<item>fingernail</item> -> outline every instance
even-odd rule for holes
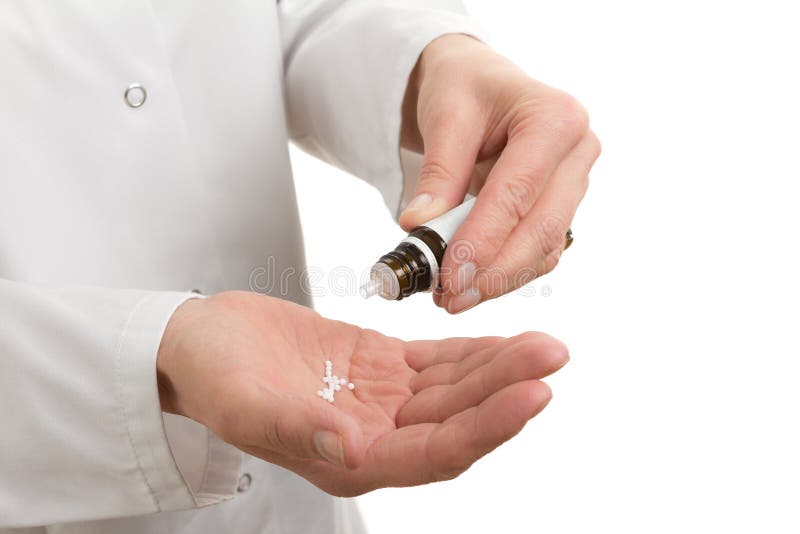
[[[472,285],[472,284],[477,267],[474,262],[466,262],[459,267],[456,273],[455,288],[455,293],[463,293],[466,289]]]
[[[433,201],[433,197],[427,193],[422,193],[413,198],[405,208],[404,213],[420,209],[425,207]]]
[[[343,446],[341,437],[337,434],[329,431],[320,430],[313,433],[313,439],[314,445],[319,455],[327,461],[333,464],[341,467],[345,467]]]
[[[470,288],[462,293],[457,295],[451,299],[448,305],[448,311],[453,314],[462,312],[474,306],[480,302],[481,298],[481,292],[476,288]]]

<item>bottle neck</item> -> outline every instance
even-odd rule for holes
[[[447,244],[437,232],[426,226],[420,226],[415,229],[392,251],[380,258],[377,265],[373,269],[373,274],[384,277],[390,272],[396,280],[396,284],[391,280],[383,283],[384,291],[381,295],[388,299],[400,300],[415,293],[422,291],[427,291],[438,285],[438,274],[443,259]]]

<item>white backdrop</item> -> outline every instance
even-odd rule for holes
[[[650,533],[655,532],[800,532],[800,344],[797,340],[800,294],[798,254],[800,155],[800,35],[792,1],[726,2],[674,0],[670,2],[562,0],[550,1],[473,0],[465,3],[490,32],[493,46],[538,79],[574,94],[588,109],[605,150],[592,175],[592,185],[573,226],[577,240],[554,273],[532,284],[526,295],[510,295],[454,317],[433,306],[426,294],[397,303],[334,295],[327,282],[338,265],[360,273],[402,237],[375,190],[293,149],[309,264],[319,269],[317,308],[323,314],[406,339],[466,335],[509,335],[539,329],[563,339],[571,349],[571,363],[550,380],[555,400],[519,434],[454,481],[417,488],[380,490],[359,499],[373,534],[424,532]],[[357,247],[345,246],[357,226],[361,240]]]

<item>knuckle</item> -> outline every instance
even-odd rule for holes
[[[541,194],[541,181],[536,178],[541,176],[541,172],[538,168],[530,167],[523,173],[519,173],[512,176],[507,180],[506,189],[507,195],[511,197],[517,207],[523,208],[520,213],[521,217],[527,214],[527,212]]]
[[[589,115],[585,108],[573,97],[565,93],[559,93],[551,98],[549,116],[545,122],[547,128],[555,135],[573,140],[577,140],[583,137],[589,129]]]
[[[452,480],[456,478],[467,470],[471,464],[467,463],[455,453],[454,453],[445,458],[436,470],[432,474],[432,480],[438,482]]]
[[[441,185],[450,184],[456,181],[456,178],[446,163],[440,157],[434,156],[427,156],[423,162],[419,172],[418,181],[434,187]]]
[[[602,146],[600,140],[594,132],[590,130],[587,134],[588,138],[587,143],[588,141],[589,148],[588,146],[589,155],[592,161],[596,161],[600,156],[602,152]]]
[[[533,203],[540,193],[540,189],[538,185],[538,181],[533,178],[535,171],[531,170],[531,173],[522,173],[516,174],[505,179],[502,186],[502,192],[499,196],[499,206],[515,225],[526,216]]]
[[[565,243],[565,236],[569,228],[567,221],[561,215],[554,213],[550,213],[543,218],[538,225],[537,230],[537,236],[540,248],[541,255],[545,260],[553,262],[552,267],[557,263],[561,252]],[[546,270],[548,273],[552,268]]]
[[[542,262],[541,272],[544,274],[551,272],[556,268],[560,260],[562,250],[558,249],[560,250],[555,250],[547,254],[544,258]]]
[[[432,482],[442,482],[452,480],[456,478],[467,469],[463,469],[461,470],[445,471],[439,470],[435,471],[432,475]]]
[[[438,448],[434,456],[433,452],[430,448],[426,448],[425,452],[428,462],[431,467],[427,474],[430,480],[434,482],[452,480],[464,472],[471,466],[472,462],[466,458],[462,449],[458,447],[449,446]]]

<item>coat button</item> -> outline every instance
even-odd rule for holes
[[[245,473],[240,477],[237,488],[237,492],[242,493],[247,491],[250,487],[252,482],[252,478],[250,474]]]
[[[142,106],[145,102],[147,98],[147,93],[144,87],[137,83],[133,83],[125,91],[124,98],[127,105],[132,108],[137,108]]]

